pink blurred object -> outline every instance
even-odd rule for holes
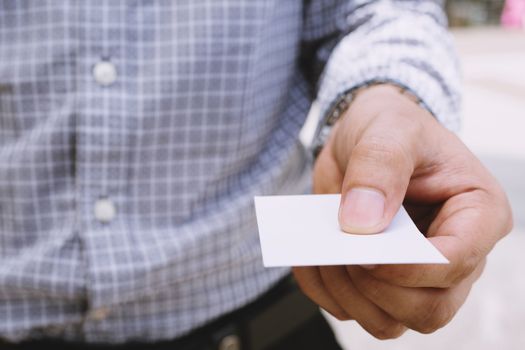
[[[525,28],[525,0],[506,0],[501,19],[501,22],[504,27],[511,28]]]

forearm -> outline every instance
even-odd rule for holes
[[[364,1],[362,6],[355,9],[345,17],[344,25],[348,26],[348,33],[340,40],[330,56],[319,84],[318,97],[322,114],[326,112],[339,95],[365,83],[377,81],[391,82],[406,88],[420,99],[428,110],[448,128],[455,129],[459,126],[460,83],[458,67],[452,41],[446,27],[446,18],[438,1],[406,1],[384,0],[382,1]]]

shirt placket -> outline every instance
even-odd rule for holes
[[[124,241],[118,236],[123,234],[123,230],[119,229],[119,222],[122,222],[126,180],[126,163],[129,138],[127,132],[129,125],[126,124],[123,102],[124,81],[123,76],[124,59],[119,50],[122,45],[115,45],[122,36],[122,24],[121,17],[125,12],[125,4],[106,2],[80,2],[79,7],[79,56],[78,113],[76,117],[76,149],[77,193],[80,235],[84,243],[87,275],[87,294],[88,298],[84,329],[85,335],[104,332],[103,324],[111,314],[110,300],[114,300],[118,281],[119,263],[115,253],[118,248],[114,242]]]

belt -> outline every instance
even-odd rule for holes
[[[189,350],[263,350],[278,342],[316,317],[320,317],[319,308],[301,293],[292,277],[288,275],[280,281],[266,293],[253,302],[197,329],[185,336],[173,340],[149,343],[103,344],[66,342],[59,339],[42,339],[29,341],[18,344],[0,344],[0,349],[29,349],[33,350],[44,349],[68,350],[73,349],[96,350],[162,350],[166,349]]]

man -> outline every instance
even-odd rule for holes
[[[325,324],[298,299],[287,277],[289,269],[263,269],[252,203],[253,195],[302,193],[310,190],[309,157],[296,138],[314,97],[321,108],[320,144],[328,134],[314,169],[314,192],[342,192],[340,219],[342,228],[367,235],[385,228],[403,201],[431,240],[451,261],[451,265],[297,268],[294,273],[302,289],[315,302],[340,319],[353,318],[377,338],[398,337],[407,327],[427,333],[445,324],[463,302],[491,247],[510,229],[511,217],[505,196],[493,178],[450,131],[458,125],[459,86],[455,61],[439,1],[189,1],[6,1],[0,2],[0,338],[36,349],[52,344],[57,348],[108,348],[121,347],[157,348],[338,348]],[[332,131],[325,128],[326,121],[337,121]]]

